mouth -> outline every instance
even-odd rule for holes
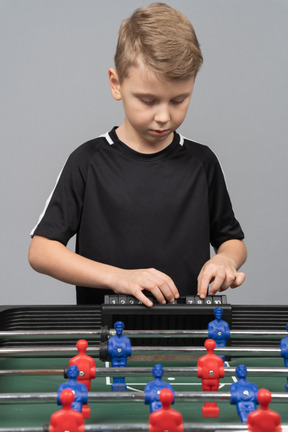
[[[172,132],[168,129],[164,130],[151,130],[151,132],[154,136],[158,136],[160,137],[169,135]]]

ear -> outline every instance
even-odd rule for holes
[[[114,99],[118,101],[121,100],[120,84],[118,75],[117,71],[113,68],[110,68],[108,71],[109,81],[111,92]]]

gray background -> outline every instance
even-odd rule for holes
[[[113,100],[108,86],[107,69],[112,66],[118,30],[121,21],[146,2],[127,0],[110,0],[106,2],[93,0],[0,0],[0,67],[1,169],[1,304],[75,304],[74,288],[33,271],[26,260],[30,241],[29,232],[35,224],[60,170],[70,152],[85,141],[101,134],[122,121],[123,115],[121,104]],[[208,145],[216,152],[224,169],[235,212],[245,231],[249,257],[244,269],[247,275],[246,283],[240,288],[226,292],[231,304],[286,304],[287,246],[287,144],[288,64],[287,60],[288,12],[288,0],[169,0],[169,4],[177,8],[187,15],[195,27],[204,54],[204,65],[198,76],[190,109],[180,132],[186,136]]]

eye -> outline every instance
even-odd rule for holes
[[[141,102],[145,104],[146,105],[151,106],[155,104],[156,102],[156,100],[152,99],[140,98]]]
[[[174,105],[178,105],[182,104],[185,100],[187,98],[181,98],[172,100],[171,99],[171,103]]]

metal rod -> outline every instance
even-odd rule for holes
[[[28,331],[30,330],[22,331],[0,331],[0,338],[5,339],[29,340],[38,339],[45,340],[53,338],[54,340],[69,339],[100,339],[102,332],[101,328],[100,330],[42,330]],[[183,338],[208,338],[208,330],[124,330],[123,335],[132,338],[168,338],[172,337]],[[230,330],[230,339],[256,338],[273,339],[282,338],[288,336],[287,331],[259,330]],[[110,337],[116,334],[115,329],[110,329],[107,333],[109,337]]]
[[[69,357],[79,353],[75,346],[60,347],[50,346],[44,346],[40,347],[0,348],[0,357]],[[180,354],[201,356],[207,353],[206,349],[203,347],[196,347],[192,346],[188,347],[180,347],[178,346],[170,347],[137,346],[132,348],[133,360],[134,356],[143,355],[173,355]],[[238,357],[280,357],[281,353],[280,348],[262,347],[216,347],[214,353],[218,355],[222,355]],[[90,346],[87,350],[87,354],[97,357],[99,357],[100,348]]]
[[[133,339],[134,337],[141,338],[155,338],[159,337],[163,338],[176,337],[187,338],[191,337],[196,338],[208,338],[208,330],[124,330],[122,334]],[[242,339],[246,337],[251,338],[268,338],[266,339],[274,338],[276,339],[288,336],[287,331],[278,331],[270,330],[272,331],[256,330],[251,331],[249,330],[230,330],[230,338]],[[112,330],[108,331],[112,333]]]
[[[0,394],[0,404],[15,403],[55,403],[57,399],[57,393],[53,392],[48,392],[46,393],[4,393]],[[88,399],[91,402],[124,402],[129,401],[140,402],[144,402],[145,396],[144,390],[141,392],[89,392]],[[230,392],[204,392],[175,392],[175,400],[183,402],[203,402],[210,401],[215,402],[230,401],[231,397]],[[288,399],[288,393],[271,393],[273,402],[274,401],[287,403]]]
[[[135,424],[109,424],[103,425],[95,424],[85,425],[85,432],[101,432],[109,430],[115,432],[121,431],[136,432],[148,431],[149,427],[148,423],[139,423]],[[212,432],[241,431],[247,431],[247,425],[237,425],[239,424],[231,425],[221,424],[214,425],[212,424],[206,425],[189,423],[185,423],[184,426],[185,431],[190,432],[200,432],[205,431]],[[45,428],[41,427],[0,427],[0,432],[43,432]],[[286,432],[283,428],[282,425],[282,430]]]
[[[62,369],[21,369],[15,370],[11,369],[13,370],[0,370],[0,376],[51,376],[64,375],[64,370]]]
[[[42,427],[0,427],[0,432],[43,432],[44,430],[44,428]],[[92,432],[91,430],[90,432]]]
[[[235,424],[219,423],[215,424],[189,423],[184,423],[184,428],[185,432],[225,432],[229,431],[232,432],[248,431],[247,425],[239,424]],[[100,426],[98,425],[85,425],[85,432],[102,432],[106,430],[110,430],[114,432],[121,431],[135,432],[148,431],[148,423],[146,424],[139,423],[134,425],[128,424],[121,424],[117,425],[113,424],[108,424]],[[282,424],[282,432],[288,432],[288,424]],[[11,430],[6,432],[12,432]],[[22,432],[28,432],[27,430]]]
[[[5,339],[30,340],[38,339],[45,340],[53,338],[53,340],[70,339],[91,339],[91,338],[95,339],[99,339],[101,335],[101,330],[48,330],[27,330],[23,331],[0,331],[0,338]],[[115,329],[114,332],[115,335]]]
[[[246,425],[230,424],[212,424],[190,423],[184,423],[184,430],[188,432],[200,432],[204,431],[213,432],[239,431],[248,431],[247,427]],[[149,427],[148,423],[144,424],[139,423],[133,425],[125,424],[121,424],[117,425],[111,424],[105,425],[105,428],[101,427],[97,425],[89,425],[85,426],[85,432],[102,432],[106,430],[109,430],[114,432],[118,431],[139,432],[144,431],[148,431]],[[283,432],[287,432],[282,427]]]
[[[151,375],[152,371],[152,367],[125,367],[121,368],[105,367],[96,368],[96,376],[124,376],[147,375]],[[12,370],[0,370],[0,376],[27,376],[64,375],[64,369],[24,369],[16,370],[10,369]],[[268,375],[273,376],[283,376],[288,377],[288,368],[260,367],[247,367],[247,373],[256,376]],[[164,367],[165,376],[170,375],[193,376],[197,376],[197,367]],[[231,367],[225,367],[225,376],[235,376],[235,368]]]
[[[185,432],[237,432],[248,431],[247,425],[235,423],[233,424],[223,423],[219,423],[215,424],[211,423],[206,424],[202,423],[184,423],[184,428]],[[97,424],[85,424],[85,432],[103,432],[108,430],[113,432],[124,431],[133,432],[137,432],[148,431],[149,427],[148,422],[147,423],[119,424],[105,424],[101,425]],[[39,427],[0,427],[0,432],[43,432],[48,429],[41,426]],[[281,427],[283,432],[288,432],[288,424],[282,424]]]

